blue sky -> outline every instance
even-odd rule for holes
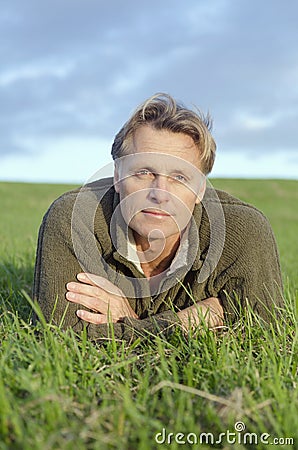
[[[146,1],[54,0],[43,2],[39,0],[9,0],[2,2],[0,13],[0,180],[51,182],[85,182],[99,169],[110,162],[110,149],[113,137],[138,104],[156,92],[167,92],[191,107],[195,105],[206,112],[210,112],[214,120],[214,134],[218,147],[217,158],[213,172],[213,176],[298,178],[298,26],[298,2],[294,0],[211,0],[180,0]]]

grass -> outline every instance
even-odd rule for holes
[[[80,450],[182,448],[268,448],[275,438],[285,439],[274,448],[295,448],[295,443],[285,442],[286,437],[298,442],[297,339],[297,321],[295,309],[298,281],[297,256],[297,181],[212,180],[212,184],[230,192],[262,209],[269,218],[275,232],[281,257],[285,289],[286,306],[283,317],[274,329],[264,329],[258,325],[251,327],[249,311],[238,328],[217,334],[207,330],[200,335],[186,338],[178,331],[168,341],[158,338],[151,342],[137,342],[130,346],[120,342],[108,342],[99,347],[88,341],[84,335],[79,340],[72,331],[64,332],[39,323],[35,328],[31,323],[31,308],[28,299],[32,282],[36,237],[41,218],[52,200],[71,187],[67,186],[0,183],[0,303],[1,322],[0,329],[1,346],[0,357],[0,449],[26,450],[71,449]],[[219,443],[211,445],[211,434],[208,445],[199,441],[200,433],[213,433],[215,440],[221,433],[228,432],[236,434],[227,436]],[[235,422],[243,422],[246,428],[242,434],[235,431]]]

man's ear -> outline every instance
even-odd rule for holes
[[[119,193],[120,188],[119,187],[119,182],[120,178],[119,173],[119,167],[117,163],[115,161],[114,166],[114,181],[113,179],[114,184],[114,188],[117,193]]]
[[[203,176],[202,174],[202,178],[199,190],[195,203],[198,204],[201,202],[204,196],[206,189],[206,176]]]

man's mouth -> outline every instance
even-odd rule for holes
[[[162,218],[171,217],[171,214],[162,210],[157,210],[149,208],[147,209],[142,210],[142,214],[143,213],[149,216],[157,218]]]

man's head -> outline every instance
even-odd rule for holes
[[[190,222],[195,205],[201,201],[205,190],[205,173],[209,172],[213,164],[216,146],[208,128],[208,121],[191,111],[176,103],[171,97],[164,94],[154,96],[138,108],[132,117],[124,126],[117,135],[113,144],[112,153],[115,163],[114,186],[120,197],[121,211],[126,222],[139,240],[164,239],[175,242]]]
[[[131,117],[124,125],[115,137],[112,147],[112,156],[114,160],[130,153],[132,139],[136,131],[143,126],[149,126],[156,130],[166,130],[173,133],[182,133],[192,138],[200,156],[201,166],[201,170],[205,175],[211,172],[214,163],[216,150],[216,145],[211,133],[212,121],[209,115],[205,116],[199,112],[195,112],[187,108],[182,104],[177,102],[169,95],[162,93],[153,96],[140,105],[135,111]]]

